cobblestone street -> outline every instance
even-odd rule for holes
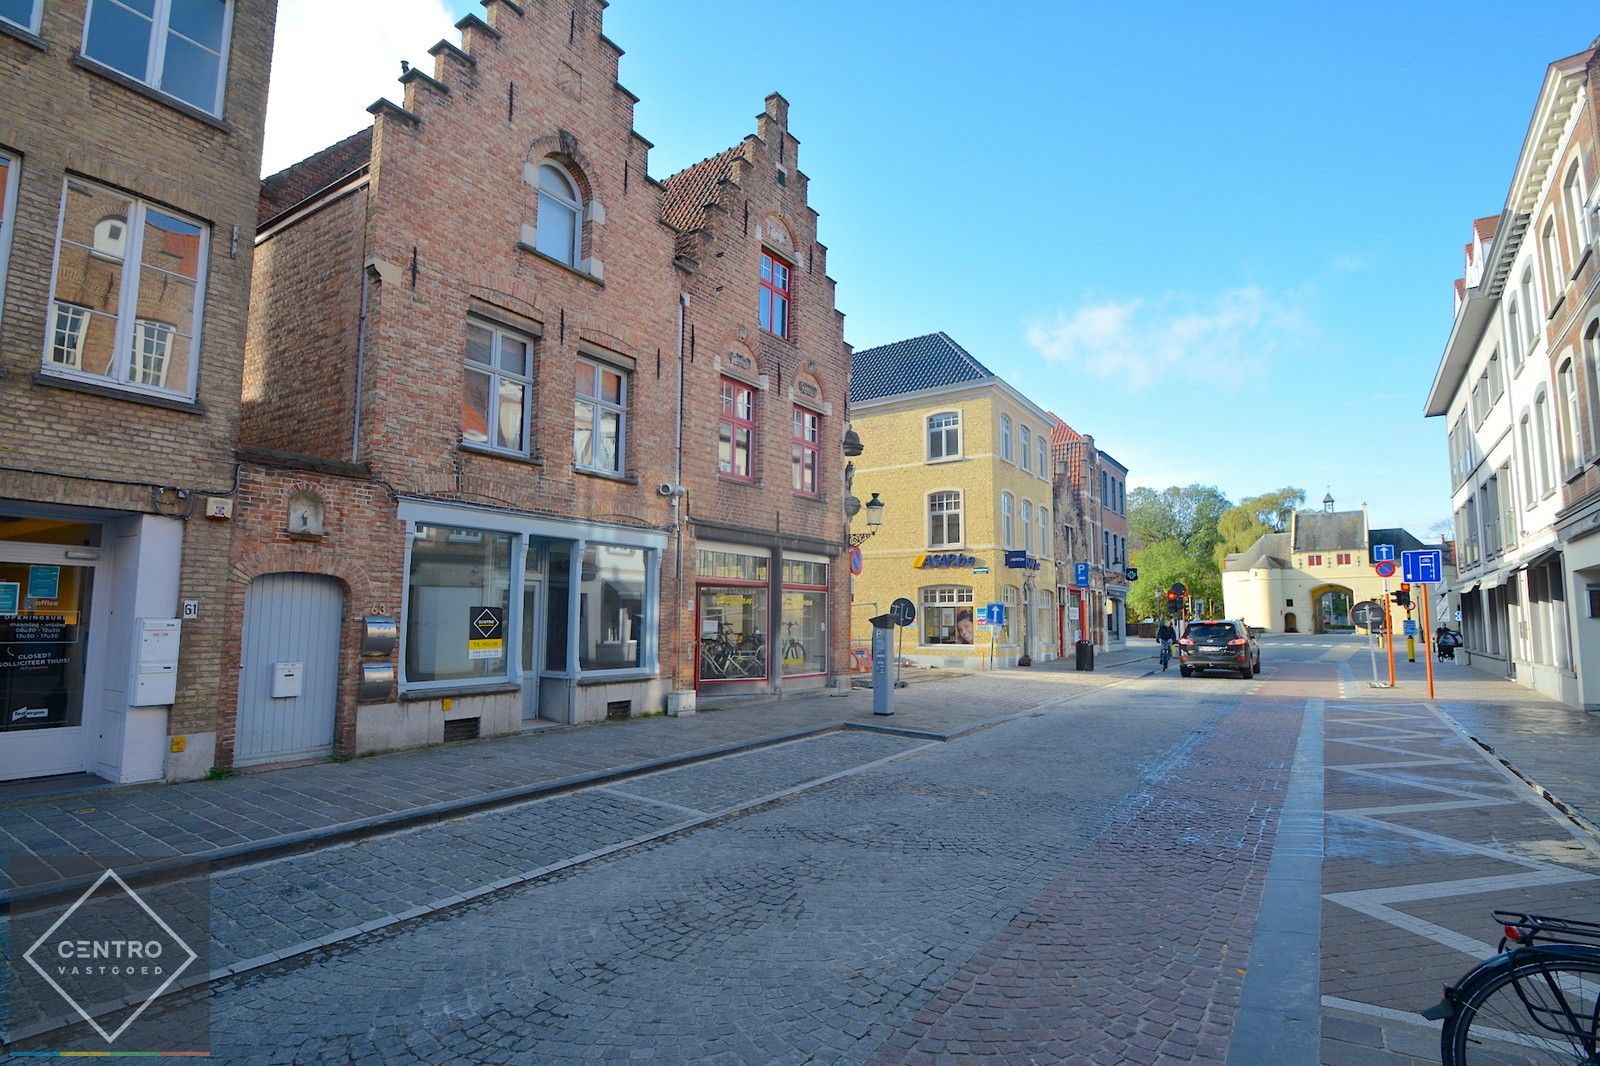
[[[1437,1026],[1413,1014],[1493,945],[1487,910],[1508,904],[1590,918],[1600,859],[1594,839],[1464,735],[1451,706],[1484,731],[1492,708],[1445,698],[1430,706],[1409,681],[1395,692],[1357,691],[1350,672],[1357,645],[1311,640],[1267,642],[1264,673],[1254,681],[1157,673],[1141,656],[1096,675],[1009,672],[912,686],[890,731],[798,731],[798,736],[289,854],[223,864],[211,876],[210,980],[157,1001],[154,1022],[208,996],[213,1055],[234,1062],[712,1062],[1423,1063],[1437,1060]],[[1274,858],[1284,825],[1311,796],[1313,826],[1283,858],[1308,853],[1321,881],[1285,877]],[[602,728],[507,742],[538,756],[540,738],[570,753],[614,735],[636,757],[643,732]],[[14,1033],[46,1027],[60,1006],[16,997],[7,1018]],[[19,1048],[104,1047],[82,1025],[23,1038]],[[739,719],[706,715],[685,724],[709,738]],[[490,763],[508,775],[517,755],[485,744]],[[457,758],[470,747],[389,759]],[[251,780],[252,795],[268,796],[276,775]],[[311,789],[302,770],[283,781]]]

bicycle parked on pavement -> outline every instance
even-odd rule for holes
[[[1504,932],[1496,955],[1478,965],[1453,986],[1446,986],[1441,1002],[1420,1012],[1426,1018],[1443,1021],[1441,1055],[1443,1066],[1475,1066],[1547,1063],[1600,1066],[1600,923],[1499,910],[1492,913]]]

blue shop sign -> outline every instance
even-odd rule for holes
[[[1038,559],[1028,556],[1025,550],[1006,550],[1005,555],[1005,567],[1011,569],[1041,570],[1041,565]]]

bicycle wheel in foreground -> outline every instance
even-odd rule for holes
[[[1493,974],[1466,994],[1443,1029],[1441,1050],[1444,1066],[1539,1066],[1559,1063],[1568,1066],[1600,1066],[1600,959],[1566,958],[1517,962]]]

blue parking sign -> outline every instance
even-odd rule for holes
[[[1442,581],[1442,549],[1425,549],[1401,552],[1402,578],[1406,583],[1436,583]]]
[[[1089,565],[1087,562],[1079,562],[1074,564],[1074,585],[1078,588],[1088,588],[1090,583]]]

